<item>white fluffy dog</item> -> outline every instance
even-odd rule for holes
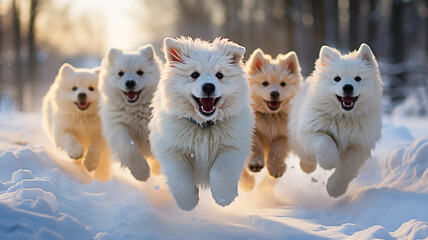
[[[270,55],[266,54],[260,49],[256,49],[250,57],[246,64],[247,69],[249,76],[249,82],[252,100],[252,106],[256,116],[255,123],[255,132],[253,137],[252,154],[248,162],[248,169],[253,172],[259,172],[266,164],[268,175],[274,178],[278,178],[282,176],[286,169],[286,165],[284,161],[289,152],[287,128],[283,126],[288,124],[289,102],[295,95],[302,84],[302,78],[300,66],[297,56],[295,52],[290,52],[285,55],[279,54],[274,60]],[[244,169],[242,178],[241,187],[245,190],[251,190],[254,184],[253,177]]]
[[[61,67],[57,76],[43,100],[42,110],[45,130],[59,149],[65,150],[70,158],[76,160],[75,163],[82,163],[88,171],[95,171],[95,177],[100,180],[108,180],[109,176],[109,163],[107,146],[101,132],[101,122],[98,113],[98,104],[99,94],[97,88],[98,76],[99,70],[84,69],[76,68],[66,63]]]
[[[161,75],[161,79],[153,100],[153,117],[149,125],[150,129],[150,137],[153,151],[159,161],[166,176],[169,188],[178,206],[184,210],[191,210],[197,205],[199,188],[210,187],[213,197],[218,205],[225,206],[229,205],[238,194],[237,186],[244,163],[250,152],[251,137],[254,117],[251,109],[249,89],[242,61],[245,48],[227,40],[218,38],[211,43],[197,39],[182,37],[178,39],[165,38],[164,43],[164,52],[167,62]]]
[[[349,184],[357,175],[360,168],[371,155],[371,151],[380,137],[381,127],[381,106],[380,99],[382,92],[382,83],[377,62],[368,45],[362,44],[358,50],[342,56],[336,49],[325,46],[321,48],[319,58],[316,62],[315,70],[306,81],[304,86],[298,94],[292,101],[292,108],[288,127],[290,134],[292,147],[301,160],[301,168],[308,173],[314,170],[317,162],[324,169],[336,169],[327,181],[327,188],[328,194],[333,197],[339,197],[345,193]]]
[[[112,152],[115,157],[119,159],[122,165],[128,167],[135,178],[141,181],[146,181],[150,175],[150,164],[153,172],[156,173],[160,170],[158,164],[152,155],[151,150],[150,143],[148,139],[148,124],[150,120],[151,110],[149,106],[154,92],[158,83],[160,72],[161,62],[155,53],[152,45],[147,45],[142,47],[136,52],[123,53],[120,49],[111,49],[106,57],[102,60],[102,67],[99,85],[101,95],[100,110],[100,114],[102,122],[103,132]]]

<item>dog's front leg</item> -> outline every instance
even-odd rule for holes
[[[307,144],[306,148],[315,155],[315,157],[319,165],[324,169],[329,170],[334,168],[338,165],[340,157],[336,144],[330,136],[324,133],[315,133],[307,136],[305,141],[302,143]]]
[[[84,155],[84,148],[78,141],[76,137],[72,134],[68,132],[64,131],[59,131],[55,132],[55,141],[58,148],[66,151],[68,155],[71,159],[77,160],[83,157]]]
[[[251,149],[251,154],[248,161],[248,169],[253,172],[257,172],[261,171],[264,166],[264,153],[262,144],[260,140],[257,136],[258,135],[253,135]]]
[[[119,159],[122,165],[127,167],[130,169],[131,173],[136,179],[141,181],[145,181],[149,178],[150,174],[150,168],[145,158],[141,154],[140,149],[137,144],[132,138],[125,126],[118,124],[106,131],[109,134],[106,137],[109,142],[109,146],[113,152]]]
[[[223,206],[227,206],[235,199],[238,194],[237,188],[240,177],[245,161],[248,157],[248,153],[238,149],[231,149],[223,152],[218,155],[210,171],[210,185],[213,197],[218,205]]]
[[[342,155],[340,160],[336,168],[334,173],[329,177],[326,188],[329,195],[333,197],[339,197],[345,193],[349,184],[357,175],[360,169],[365,162],[370,156],[370,151],[365,151],[361,149],[357,149],[353,147],[351,147]]]
[[[287,156],[288,152],[287,140],[284,138],[279,138],[275,140],[271,143],[271,147],[268,155],[267,164],[267,168],[269,175],[273,177],[274,178],[278,178],[282,176],[286,170],[285,157]]]
[[[190,164],[181,153],[169,150],[166,150],[166,152],[160,153],[159,160],[161,163],[163,171],[167,178],[167,182],[169,189],[173,196],[178,206],[182,209],[188,211],[192,210],[198,203],[199,199],[199,190],[196,186],[193,180],[191,173],[191,168]]]

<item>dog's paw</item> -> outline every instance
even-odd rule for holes
[[[322,168],[326,170],[330,170],[334,168],[338,165],[340,158],[340,157],[339,153],[336,148],[331,148],[329,149],[325,149],[322,151],[316,153],[316,158],[318,163]]]
[[[99,163],[100,162],[93,159],[85,159],[83,163],[86,169],[90,172],[94,171],[98,166]]]
[[[303,172],[307,173],[308,174],[312,173],[316,168],[316,163],[309,163],[301,161],[300,162],[300,166]]]
[[[136,179],[140,181],[146,181],[150,176],[150,168],[145,159],[139,159],[139,161],[132,161],[128,167],[130,169],[131,173],[134,177]]]
[[[337,181],[336,177],[333,174],[328,180],[326,188],[329,195],[330,196],[336,198],[340,197],[341,196],[346,192],[348,185]]]
[[[179,208],[186,211],[190,211],[194,209],[197,205],[199,200],[198,192],[199,192],[198,188],[194,187],[195,188],[191,191],[187,193],[186,191],[182,191],[179,193],[175,194],[173,193],[174,198]]]
[[[230,182],[225,182],[225,184],[223,184],[224,188],[217,188],[219,187],[214,188],[212,187],[211,189],[213,198],[217,204],[223,207],[230,205],[238,195],[238,189],[236,184],[228,183]]]
[[[269,164],[268,162],[267,168],[269,176],[273,177],[274,178],[280,178],[285,173],[287,166],[284,161],[281,161],[272,163]]]
[[[67,153],[70,158],[76,160],[81,159],[84,155],[84,149],[82,145],[78,144],[72,148],[67,150]]]
[[[259,172],[263,169],[264,165],[265,164],[261,164],[255,163],[257,164],[249,163],[248,165],[248,169],[252,172]]]

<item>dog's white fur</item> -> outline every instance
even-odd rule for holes
[[[153,100],[153,116],[149,126],[153,152],[159,161],[167,178],[167,184],[177,204],[181,209],[190,211],[197,205],[199,188],[210,187],[213,197],[218,205],[224,206],[229,205],[238,194],[237,186],[244,163],[249,154],[254,115],[251,110],[249,89],[244,68],[242,62],[245,48],[224,39],[218,38],[211,43],[201,40],[182,37],[178,39],[165,38],[164,43],[164,52],[167,62],[162,72],[160,81]],[[191,95],[202,97],[202,86],[205,82],[215,84],[215,97],[221,97],[217,104],[215,113],[210,116],[203,116],[199,110],[199,106]],[[205,130],[190,121],[190,117],[200,124],[210,121],[216,123]],[[199,72],[200,76],[196,79],[191,78],[192,72]],[[215,75],[220,71],[224,76],[220,81]]]
[[[302,169],[306,172],[314,171],[317,162],[323,169],[330,169],[335,168],[335,172],[328,178],[327,189],[330,196],[339,197],[345,193],[349,184],[357,175],[360,168],[371,155],[371,151],[380,137],[381,127],[381,106],[380,99],[382,92],[382,83],[377,62],[368,45],[362,44],[358,50],[342,56],[336,49],[325,46],[321,48],[319,58],[316,62],[315,70],[307,80],[301,90],[292,101],[292,106],[288,128],[290,133],[292,150],[300,157]],[[354,87],[353,95],[358,97],[354,105],[354,109],[350,111],[343,110],[337,96],[343,96],[343,87],[346,83]],[[338,83],[334,79],[338,76],[342,78]],[[355,81],[356,76],[360,77],[362,81]]]
[[[159,167],[151,152],[150,143],[148,139],[148,124],[150,120],[151,110],[149,106],[158,82],[162,63],[155,53],[152,45],[147,45],[138,49],[138,52],[127,52],[125,53],[118,49],[111,49],[102,62],[102,68],[100,77],[99,86],[101,96],[100,107],[100,114],[102,122],[103,132],[113,154],[115,158],[120,160],[122,166],[128,167],[135,178],[142,181],[146,181],[150,175],[150,167],[152,168],[152,172],[157,173]],[[127,91],[126,81],[131,80],[136,81],[135,90],[141,91],[137,101],[133,103],[129,103],[125,97],[124,91]],[[138,74],[139,71],[143,71],[143,74]],[[123,72],[122,77],[118,73]]]
[[[96,179],[105,181],[109,179],[109,173],[110,167],[109,163],[107,146],[101,132],[101,122],[98,113],[98,106],[99,94],[97,87],[99,69],[94,70],[81,68],[75,68],[71,65],[66,63],[60,69],[56,79],[43,99],[42,111],[43,115],[44,129],[53,140],[57,148],[66,151],[69,157],[79,164],[83,164],[88,171],[95,171],[94,175]],[[85,110],[79,110],[76,104],[80,93],[87,95],[87,101],[91,105]]]
[[[270,55],[266,54],[260,49],[256,49],[250,57],[246,64],[247,69],[249,76],[249,82],[252,99],[252,106],[256,116],[255,123],[255,129],[253,137],[252,154],[248,162],[248,167],[250,171],[259,172],[266,164],[268,175],[274,178],[278,178],[282,176],[286,169],[286,165],[284,161],[289,152],[287,130],[286,126],[288,122],[289,106],[289,102],[295,95],[302,84],[302,78],[300,65],[297,56],[295,52],[290,52],[285,55],[279,53],[275,60]],[[253,177],[248,173],[246,168],[244,168],[240,187],[245,190],[251,190],[255,182]],[[267,107],[270,101],[280,102],[279,108],[275,109]],[[279,93],[279,97],[273,100],[272,93]]]

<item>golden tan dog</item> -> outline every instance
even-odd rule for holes
[[[295,52],[290,52],[285,55],[279,54],[274,60],[270,55],[264,54],[259,48],[252,53],[246,65],[249,76],[250,89],[252,96],[252,107],[255,113],[256,118],[255,129],[253,137],[252,154],[248,161],[247,168],[253,172],[258,172],[266,165],[268,174],[274,178],[278,178],[282,176],[287,168],[284,160],[289,151],[288,146],[287,127],[289,107],[289,101],[295,94],[302,84],[302,78],[300,65],[297,56]],[[241,186],[245,190],[251,190],[254,185],[254,180],[250,174],[244,169]]]

